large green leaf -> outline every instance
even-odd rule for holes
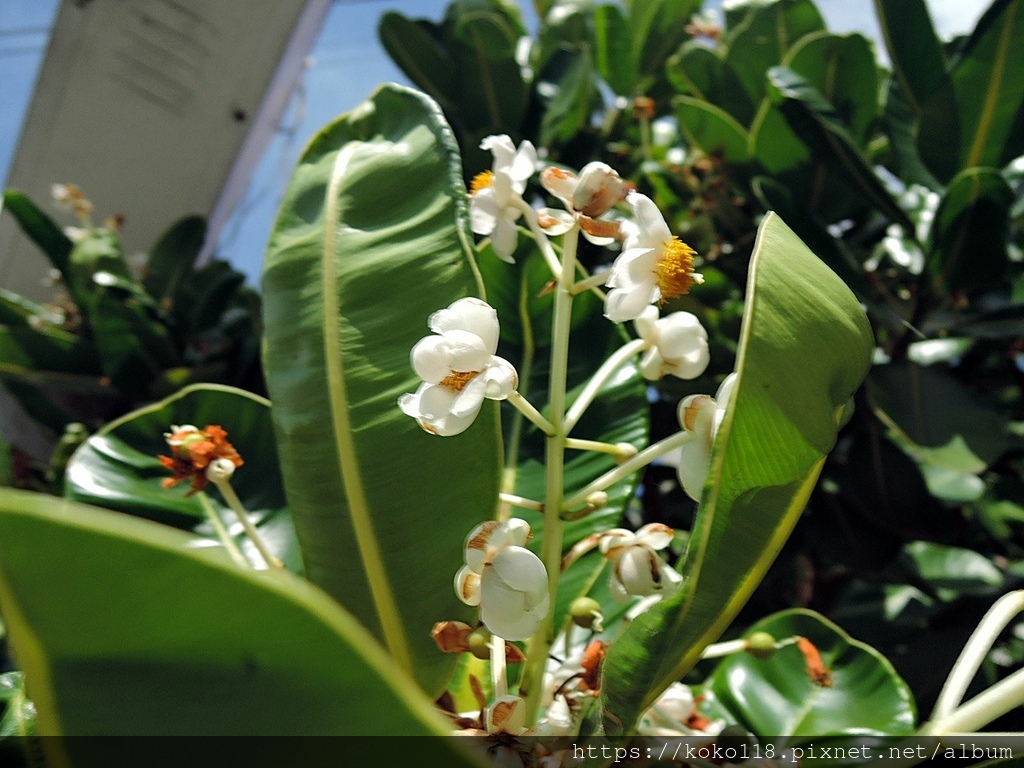
[[[769,616],[751,627],[747,634],[764,631],[781,641],[798,635],[809,639],[820,654],[822,663],[830,672],[830,684],[826,686],[812,680],[807,670],[807,662],[795,644],[786,645],[767,660],[760,660],[749,654],[735,654],[722,661],[711,676],[711,686],[720,702],[746,727],[760,737],[794,736],[786,744],[798,744],[836,736],[905,735],[913,731],[916,713],[911,691],[892,666],[878,651],[852,638],[837,626],[812,611],[793,609]]]
[[[812,0],[746,0],[746,2],[732,3],[727,16],[729,29],[723,40],[726,50],[725,61],[733,67],[753,103],[759,103],[765,94],[765,74],[768,69],[782,62],[789,49],[803,36],[825,30],[824,21]]]
[[[681,93],[697,97],[722,109],[743,126],[749,126],[755,114],[755,105],[740,81],[732,65],[724,60],[720,52],[693,40],[683,45],[666,63],[666,76]]]
[[[633,58],[638,74],[653,79],[661,76],[665,62],[689,36],[687,25],[692,15],[698,11],[700,6],[699,0],[625,0],[632,42]],[[645,86],[640,92],[647,91]]]
[[[363,104],[326,127],[305,150],[287,190],[269,245],[263,281],[265,304],[265,364],[286,491],[309,578],[343,604],[386,644],[399,667],[412,672],[428,692],[439,693],[455,663],[438,652],[428,633],[436,620],[469,618],[470,610],[456,599],[451,580],[463,561],[463,540],[473,526],[493,515],[497,499],[501,452],[497,404],[487,402],[476,421],[465,433],[444,439],[426,433],[397,407],[397,398],[420,384],[409,363],[410,350],[427,332],[428,315],[459,298],[479,293],[470,276],[467,211],[458,153],[450,130],[431,99],[400,86],[386,85]]]
[[[833,108],[814,87],[788,67],[780,66],[771,68],[768,73],[770,99],[780,111],[791,128],[808,146],[812,147],[831,172],[836,174],[868,203],[904,227],[906,231],[913,231],[913,224],[874,171],[870,163],[850,136]]]
[[[719,107],[697,98],[686,96],[679,96],[674,101],[675,112],[681,130],[690,144],[709,155],[719,156],[728,162],[740,166],[749,160],[749,136],[745,129],[728,113]]]
[[[636,78],[636,62],[633,57],[629,25],[622,8],[616,4],[606,3],[595,8],[593,13],[595,66],[600,75],[616,94],[629,95],[632,91]]]
[[[937,88],[924,105],[920,120],[919,147],[926,163],[940,181],[947,182],[962,170],[978,166],[1001,167],[1024,151],[1024,58],[1017,54],[1024,43],[1024,0],[995,0],[985,13],[951,65],[949,76],[951,84]]]
[[[191,272],[204,243],[207,231],[206,220],[199,216],[187,216],[176,222],[164,232],[149,252],[145,270],[144,284],[146,289],[160,304],[163,309],[169,309],[179,286],[186,275]]]
[[[875,0],[875,9],[886,47],[893,64],[894,74],[915,115],[919,115],[924,106],[947,78],[947,65],[940,41],[935,32],[925,0]]]
[[[271,551],[293,571],[302,571],[301,557],[286,502],[274,439],[269,401],[248,392],[221,385],[201,384],[184,388],[171,397],[128,414],[104,426],[77,449],[66,466],[64,495],[69,498],[146,518],[212,537],[215,532],[208,521],[207,504],[229,525],[232,536],[249,558],[259,559],[232,512],[212,485],[201,494],[187,496],[187,481],[170,490],[160,485],[171,473],[158,462],[157,455],[169,453],[164,435],[172,425],[191,424],[201,428],[212,423],[223,427],[245,462],[232,477],[232,485]]]
[[[862,147],[868,143],[870,129],[879,111],[878,82],[878,71],[871,45],[863,35],[853,34],[843,36],[824,32],[818,32],[804,37],[793,46],[786,58],[785,64],[815,88],[833,108],[837,117],[857,144]]]
[[[69,282],[69,258],[73,245],[72,241],[65,235],[61,227],[55,222],[25,194],[17,190],[9,189],[3,193],[3,208],[9,212],[22,230],[44,253],[62,276],[66,284]]]
[[[5,490],[0,491],[0,598],[14,653],[25,674],[26,690],[38,709],[37,726],[39,735],[399,735],[443,734],[444,722],[357,622],[320,591],[285,571],[254,571],[236,566],[219,552],[196,546],[195,537],[154,524],[53,497]],[[89,754],[81,740],[51,740],[44,746],[58,765],[76,764],[76,750]],[[418,747],[459,764],[466,764],[449,740],[435,739]],[[125,743],[109,742],[111,751],[125,749]]]
[[[731,402],[716,437],[710,471],[681,571],[685,580],[680,592],[638,617],[607,655],[602,691],[605,729],[614,734],[629,729],[646,707],[673,681],[678,679],[697,662],[703,649],[721,635],[765,574],[800,515],[827,455],[833,446],[849,400],[867,372],[874,344],[866,316],[849,289],[808,249],[776,215],[769,213],[761,224],[750,265],[748,293],[736,369],[738,377]]]
[[[950,183],[942,197],[930,230],[930,247],[925,266],[925,272],[937,294],[941,296],[952,290],[967,291],[997,287],[1003,283],[1009,265],[1007,248],[1013,192],[1000,172],[992,168],[969,168],[956,176]]]

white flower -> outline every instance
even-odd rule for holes
[[[434,334],[423,339],[414,346],[411,353],[412,368],[425,381],[415,393],[402,395],[397,402],[403,412],[417,419],[424,430],[442,436],[456,435],[468,428],[481,408],[484,398],[499,400],[506,398],[518,385],[518,376],[513,366],[505,360],[495,355],[499,333],[499,325],[495,310],[482,300],[467,297],[429,316],[428,324]]]
[[[611,529],[602,536],[599,547],[602,554],[613,562],[609,585],[612,596],[621,603],[631,596],[667,595],[674,592],[682,582],[682,576],[661,559],[655,551],[667,548],[673,537],[673,529],[657,522],[642,527],[634,533],[625,529]]]
[[[710,357],[706,332],[694,314],[678,311],[659,319],[658,308],[648,305],[634,321],[634,326],[639,336],[650,346],[640,365],[642,375],[649,380],[658,380],[668,373],[683,379],[692,379],[701,375],[709,365]]]
[[[517,203],[521,203],[527,181],[534,172],[536,161],[536,152],[530,141],[524,141],[517,150],[511,139],[506,135],[484,137],[480,147],[493,153],[494,161],[491,171],[482,172],[472,180],[470,194],[470,219],[473,232],[482,235],[490,235],[493,249],[500,258],[511,263],[517,240],[516,222],[522,213]]]
[[[488,521],[474,528],[467,538],[465,548],[465,564],[455,576],[455,590],[460,599],[467,604],[480,607],[481,620],[492,634],[508,640],[526,640],[536,632],[549,610],[549,601],[547,572],[541,560],[524,546],[530,535],[529,525],[521,519],[513,518],[506,522]]]
[[[714,398],[707,395],[691,395],[680,402],[678,413],[680,423],[684,430],[693,434],[694,438],[682,446],[677,470],[680,482],[688,495],[695,501],[699,501],[710,467],[711,452],[715,437],[725,414],[737,377],[736,373],[731,373],[721,384]]]
[[[635,220],[623,244],[623,250],[612,265],[606,284],[611,290],[607,295],[605,315],[616,323],[637,318],[647,306],[655,302],[662,302],[688,293],[693,284],[703,282],[703,276],[693,271],[694,250],[672,235],[658,208],[648,197],[632,191],[626,198],[633,210]]]

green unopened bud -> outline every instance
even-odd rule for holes
[[[775,638],[768,633],[763,631],[752,633],[746,640],[746,650],[757,659],[764,660],[771,658],[776,650],[775,646],[776,642]]]
[[[491,633],[484,627],[479,627],[470,634],[468,639],[468,643],[470,651],[475,657],[482,660],[486,660],[490,659],[490,645],[492,637]]]
[[[574,600],[570,607],[570,615],[574,624],[583,628],[588,629],[596,626],[597,631],[600,631],[600,621],[602,617],[600,604],[594,599],[589,597],[583,596]]]

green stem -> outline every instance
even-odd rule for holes
[[[564,510],[570,510],[585,503],[587,497],[594,493],[605,489],[655,460],[666,453],[687,443],[694,437],[692,432],[681,431],[669,437],[655,443],[613,469],[598,478],[576,494],[565,501],[563,506]]]
[[[542,431],[549,436],[554,435],[554,428],[548,420],[524,397],[517,391],[512,391],[507,398],[508,402],[512,405]]]
[[[523,352],[519,370],[521,395],[528,398],[535,350],[535,345],[532,321],[529,311],[527,274],[526,270],[522,270],[522,274],[520,279],[518,313],[523,336]],[[515,489],[520,458],[520,450],[525,416],[518,409],[513,415],[505,459],[501,488],[503,493],[512,494]],[[499,505],[498,519],[502,521],[509,519],[512,507],[504,502]]]
[[[247,512],[228,480],[212,480],[227,503],[236,514],[246,533],[269,567],[276,568],[284,568],[283,563],[270,551],[257,530],[248,517]]]
[[[969,685],[998,636],[1011,620],[1024,610],[1024,589],[1005,594],[990,608],[968,640],[953,667],[936,701],[931,717],[932,721],[942,720],[951,714],[961,702]]]
[[[537,212],[521,198],[512,200],[512,205],[522,212],[541,252],[553,274],[559,280],[559,289],[568,291],[572,288],[575,271],[570,272],[567,279],[555,253],[554,249],[537,220]],[[570,249],[570,237],[572,238],[571,257],[575,263],[576,241],[578,234],[578,225],[574,225],[565,235],[563,243],[563,265],[566,258],[565,250]],[[570,304],[572,297],[569,293]]]
[[[601,388],[614,373],[633,356],[648,348],[648,343],[640,338],[627,343],[609,357],[594,374],[572,404],[565,416],[565,429],[567,434],[573,429],[585,411],[593,401]]]
[[[502,492],[499,495],[499,499],[502,503],[510,506],[514,506],[539,512],[543,512],[543,503],[510,493]]]
[[[252,569],[252,564],[245,556],[225,526],[220,515],[206,493],[201,491],[198,497],[206,515],[212,526],[218,538],[230,557],[237,564],[246,568]]]
[[[928,735],[939,735],[974,732],[1015,708],[1024,704],[1024,669],[1015,672],[1008,677],[993,685],[961,706],[948,716],[940,720],[930,722],[920,729]]]
[[[553,639],[553,616],[561,567],[563,528],[560,512],[564,495],[564,463],[567,432],[564,425],[568,368],[568,353],[573,295],[571,291],[574,281],[579,228],[575,225],[564,236],[560,268],[554,302],[549,388],[549,420],[555,431],[546,440],[546,483],[543,538],[541,556],[548,574],[550,609],[538,630],[529,643],[521,690],[527,701],[527,722],[535,722],[543,687],[543,674]],[[534,232],[542,251],[552,248],[542,233]],[[526,217],[531,220],[531,228],[537,226],[532,211]]]
[[[621,461],[631,458],[637,454],[637,449],[632,445],[628,443],[619,443],[615,444],[584,439],[570,438],[566,438],[566,447],[570,449],[581,450],[586,450],[603,453],[610,454],[617,460]]]

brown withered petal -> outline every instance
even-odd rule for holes
[[[603,237],[616,238],[619,236],[621,227],[620,222],[611,220],[594,219],[584,215],[580,215],[578,220],[581,228],[588,233],[597,237]]]
[[[431,631],[431,636],[441,651],[445,653],[468,652],[469,648],[468,639],[473,630],[469,625],[458,621],[442,621],[436,623]]]
[[[506,663],[521,663],[525,661],[527,657],[521,649],[511,643],[506,643],[505,648],[505,655]]]

